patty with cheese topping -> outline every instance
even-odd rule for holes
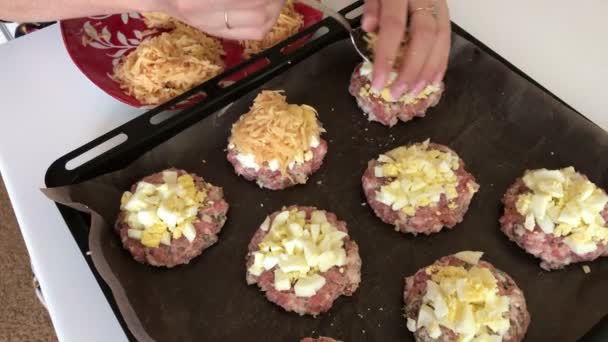
[[[444,227],[451,228],[463,220],[473,196],[480,189],[474,178],[465,168],[465,164],[454,151],[443,145],[427,142],[398,147],[381,155],[376,159],[371,160],[362,178],[363,189],[370,207],[383,222],[393,225],[397,231],[415,234],[429,234],[438,232]]]
[[[130,252],[136,261],[156,266],[164,266],[169,268],[182,264],[186,264],[204,250],[218,241],[218,235],[225,222],[229,204],[224,200],[222,188],[211,185],[198,176],[179,169],[172,168],[146,177],[134,184],[129,191],[124,193],[121,202],[121,210],[114,228],[120,236],[124,248]]]
[[[371,64],[364,62],[355,68],[350,80],[349,91],[352,96],[354,96],[360,109],[367,115],[370,121],[375,121],[387,126],[392,127],[400,120],[406,122],[416,117],[424,117],[428,108],[436,106],[438,103],[444,90],[444,86],[443,82],[436,85],[429,85],[419,94],[415,97],[405,94],[400,99],[394,100],[390,94],[389,85],[378,94],[372,91],[371,86],[371,77],[372,73]],[[396,76],[394,72],[390,75],[393,80]]]
[[[546,270],[559,269],[571,263],[590,261],[608,253],[608,197],[603,189],[599,188],[584,175],[575,171],[573,166],[557,170],[549,170],[545,169],[529,170],[508,189],[502,200],[504,204],[504,213],[500,220],[502,231],[523,249],[541,260],[540,266]]]
[[[414,333],[416,341],[424,342],[453,341],[515,342],[523,340],[530,322],[530,317],[523,292],[509,275],[485,261],[480,260],[482,252],[464,251],[440,259],[430,266],[421,269],[411,276],[405,278],[404,303],[407,329]]]
[[[288,104],[285,97],[281,91],[270,91],[266,90],[257,95],[249,112],[241,116],[233,126],[229,140],[227,160],[233,165],[236,173],[251,181],[255,181],[261,187],[273,190],[278,190],[298,184],[305,184],[310,176],[320,168],[327,151],[327,143],[319,136],[325,131],[318,120],[316,110],[310,106],[302,105]]]
[[[314,316],[329,310],[340,295],[351,296],[359,286],[361,275],[361,261],[356,243],[349,237],[346,223],[338,220],[335,214],[312,207],[291,206],[268,216],[253,236],[248,248],[246,280],[249,285],[256,284],[264,291],[267,299],[289,311],[303,315],[307,314]]]

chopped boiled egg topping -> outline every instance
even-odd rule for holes
[[[431,95],[442,90],[439,86],[431,84],[427,85],[420,93],[415,96],[409,93],[404,94],[398,99],[394,99],[391,94],[390,87],[397,77],[397,72],[391,71],[389,75],[389,80],[386,86],[378,93],[374,92],[371,88],[371,83],[365,83],[367,84],[359,90],[359,95],[363,97],[371,97],[380,98],[387,102],[400,102],[404,104],[413,104],[428,98]],[[360,75],[367,78],[371,82],[372,72],[372,64],[366,61],[362,65],[359,71]]]
[[[138,183],[135,192],[126,191],[123,195],[121,201],[121,210],[126,211],[126,221],[129,227],[128,234],[130,238],[138,240],[145,246],[154,248],[162,244],[170,246],[172,239],[179,239],[183,236],[191,242],[196,238],[196,231],[193,224],[197,219],[197,214],[206,197],[206,192],[198,190],[192,176],[188,174],[178,176],[177,171],[169,170],[162,173],[163,179],[163,184],[153,184],[142,181]]]
[[[274,287],[280,291],[289,291],[293,287],[296,297],[311,297],[326,284],[326,280],[321,273],[325,272],[335,266],[344,266],[346,261],[346,253],[343,239],[348,235],[344,232],[339,230],[328,221],[324,211],[313,211],[310,218],[306,218],[306,212],[295,209],[281,211],[272,221],[268,216],[260,228],[268,232],[259,245],[259,250],[253,253],[254,261],[248,270],[253,276],[259,276],[264,272],[274,268]]]
[[[497,284],[497,280],[488,268],[476,266],[482,253],[466,251],[458,253],[454,256],[468,263],[467,267],[457,266],[444,266],[432,265],[426,268],[426,273],[431,276],[426,283],[426,292],[423,298],[417,319],[408,318],[407,327],[412,332],[425,327],[431,338],[436,339],[442,335],[441,326],[453,330],[458,336],[458,341],[500,341],[510,327],[509,315],[510,303],[509,297],[500,295]]]
[[[458,197],[457,187],[459,181],[455,172],[459,167],[459,159],[455,154],[429,148],[429,139],[420,144],[399,147],[379,156],[378,160],[379,164],[374,169],[375,176],[381,178],[391,178],[390,183],[382,186],[376,193],[378,201],[392,207],[393,210],[400,210],[410,216],[415,214],[416,208],[435,204],[440,201],[441,195],[445,195],[451,208],[456,205],[451,201]],[[471,187],[470,191],[477,191]]]
[[[312,159],[313,155],[312,149],[317,147],[320,142],[320,134],[324,131],[317,119],[317,113],[315,109],[307,105],[288,104],[285,97],[281,91],[262,91],[256,98],[249,112],[241,116],[239,120],[233,125],[228,149],[236,149],[238,153],[237,158],[244,166],[258,170],[260,166],[265,164],[273,171],[279,170],[285,174],[288,168],[293,168],[296,163],[303,163]]]
[[[601,213],[608,202],[608,197],[605,192],[571,167],[558,170],[541,169],[527,172],[523,178],[524,183],[532,191],[518,196],[516,204],[516,210],[525,217],[524,227],[529,231],[533,231],[537,225],[545,233],[564,238],[565,242],[575,254],[582,255],[595,251],[598,244],[608,243],[608,226]]]

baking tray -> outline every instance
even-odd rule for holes
[[[48,188],[83,182],[107,173],[123,169],[143,154],[152,155],[157,151],[171,152],[175,141],[208,142],[208,153],[204,164],[197,160],[181,161],[174,153],[167,160],[154,162],[187,167],[226,189],[227,198],[232,207],[228,222],[218,244],[187,266],[166,272],[187,276],[188,271],[210,267],[210,261],[221,256],[227,261],[215,282],[214,292],[231,314],[221,331],[240,331],[240,339],[262,340],[260,332],[247,326],[247,322],[269,323],[273,337],[265,340],[294,341],[306,335],[327,334],[350,341],[386,341],[412,339],[401,316],[402,278],[439,257],[463,249],[486,249],[488,259],[514,276],[527,293],[533,322],[527,340],[573,340],[584,334],[595,322],[562,332],[560,318],[593,315],[599,320],[607,308],[600,297],[595,308],[584,307],[580,314],[558,305],[553,314],[547,310],[546,292],[561,286],[561,277],[575,277],[582,282],[605,280],[608,266],[605,261],[592,263],[592,275],[585,277],[577,266],[549,274],[539,271],[536,260],[516,249],[498,230],[497,218],[500,214],[499,195],[527,167],[575,165],[600,185],[607,185],[605,165],[600,162],[601,150],[608,145],[606,133],[525,79],[517,76],[489,55],[456,35],[450,69],[445,81],[449,90],[438,107],[429,112],[429,117],[389,129],[367,122],[346,92],[348,77],[357,59],[346,42],[326,46],[347,36],[333,19],[326,19],[293,39],[299,38],[324,26],[328,32],[286,57],[280,54],[281,45],[259,57],[270,59],[269,67],[227,88],[217,86],[223,75],[67,154],[49,168],[46,178]],[[300,204],[313,204],[335,212],[349,223],[351,233],[360,246],[363,259],[363,280],[361,288],[353,298],[340,299],[332,310],[315,320],[286,313],[266,301],[256,288],[244,286],[244,257],[247,242],[265,214],[296,202]],[[382,223],[364,206],[359,181],[367,160],[392,147],[426,138],[449,145],[458,151],[482,186],[464,222],[452,231],[425,237],[401,236]],[[328,131],[330,150],[324,166],[306,185],[279,192],[264,191],[233,175],[222,151],[231,122],[246,110],[256,93],[255,88],[262,86],[286,89],[290,101],[316,106]],[[88,250],[89,217],[59,204],[59,208],[84,255]],[[66,163],[120,133],[129,135],[126,142],[78,167],[67,171]],[[203,90],[209,98],[158,125],[151,125],[148,120],[181,100]],[[130,339],[134,339],[127,326],[110,290],[88,257],[86,259]],[[175,313],[204,319],[204,308],[195,303],[195,311]],[[236,340],[237,336],[216,332],[207,336],[209,340]],[[203,121],[205,117],[241,97],[232,107]],[[602,340],[602,328],[598,325],[589,340]],[[581,144],[577,147],[589,153],[583,155],[572,148],[572,140]],[[589,301],[575,286],[569,293]],[[238,291],[220,281],[226,275]],[[347,13],[360,6],[359,1],[341,12]],[[290,67],[309,56],[304,63],[285,73]],[[307,90],[296,84],[315,84]],[[190,340],[189,336],[180,335],[176,340]],[[132,263],[140,271],[150,268]],[[515,270],[512,264],[523,265]],[[349,194],[348,201],[341,194]]]

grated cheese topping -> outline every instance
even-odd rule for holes
[[[298,32],[302,27],[304,23],[302,15],[295,10],[292,0],[288,0],[286,4],[281,11],[276,22],[270,31],[266,34],[262,40],[245,40],[240,42],[244,49],[243,56],[247,58],[253,55],[261,52],[277,44]]]
[[[220,41],[205,34],[183,23],[175,22],[175,29],[169,32],[165,32],[153,38],[144,41],[133,51],[126,56],[114,69],[113,79],[119,83],[121,88],[144,104],[157,104],[162,103],[221,73],[223,69],[223,63],[221,57],[225,54]]]
[[[312,159],[312,153],[311,148],[318,144],[320,134],[324,131],[317,119],[317,113],[315,109],[307,105],[288,104],[282,91],[262,91],[255,99],[250,111],[242,116],[232,127],[232,132],[229,142],[229,148],[234,148],[243,156],[247,156],[249,163],[260,165],[265,163],[285,174],[290,165],[303,162]]]

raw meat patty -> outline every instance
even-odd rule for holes
[[[256,181],[259,186],[265,188],[272,190],[280,190],[296,184],[305,184],[310,176],[320,168],[327,151],[327,143],[324,139],[319,139],[319,145],[315,148],[311,149],[313,155],[312,159],[303,163],[296,163],[294,167],[288,170],[288,175],[284,175],[278,170],[272,171],[265,162],[257,172],[254,168],[244,167],[236,157],[238,152],[234,149],[229,149],[227,157],[228,161],[232,164],[237,174],[242,176],[249,181]]]
[[[367,97],[362,95],[370,92],[371,83],[367,77],[360,75],[361,63],[354,70],[350,80],[349,90],[350,94],[355,97],[358,105],[363,112],[368,115],[369,121],[376,121],[384,125],[391,127],[395,125],[399,120],[406,122],[416,117],[424,117],[427,109],[437,105],[444,90],[444,83],[439,84],[440,91],[432,93],[429,97],[410,104],[406,104],[399,102],[389,102],[380,97],[369,94]]]
[[[249,285],[256,284],[265,294],[268,300],[282,307],[287,311],[292,311],[302,315],[308,314],[314,316],[327,311],[332,307],[334,301],[342,295],[351,296],[358,288],[361,278],[361,261],[358,250],[358,245],[347,236],[343,239],[346,252],[346,264],[340,267],[335,266],[324,272],[319,274],[326,279],[326,284],[311,297],[296,297],[293,287],[287,291],[277,291],[274,286],[274,268],[264,271],[260,276],[256,276],[247,271],[246,281]],[[247,259],[247,270],[253,263],[254,259],[253,252],[258,251],[260,243],[269,231],[258,229],[249,244]],[[335,214],[329,212],[325,212],[328,221],[339,230],[348,233],[346,223],[338,220]],[[310,220],[311,213],[317,209],[313,207],[306,207],[292,206],[283,210],[297,209],[307,213],[306,221]],[[270,215],[270,223],[279,214],[282,210]]]
[[[157,247],[153,248],[145,246],[139,241],[128,237],[129,226],[126,221],[126,214],[124,210],[120,212],[115,225],[115,230],[119,234],[124,248],[130,252],[136,261],[156,266],[164,266],[170,268],[182,264],[186,264],[195,257],[201,254],[203,250],[209,247],[218,241],[218,235],[226,220],[226,216],[229,206],[223,197],[223,188],[211,185],[195,174],[190,174],[194,179],[197,190],[206,189],[207,195],[205,201],[198,211],[198,220],[193,223],[197,233],[192,243],[183,235],[178,239],[173,239],[170,246],[161,244]],[[141,180],[152,184],[163,184],[163,171],[146,177]],[[187,174],[185,170],[175,169],[169,169],[177,172],[179,176]],[[138,182],[132,186],[131,191],[135,192]]]
[[[504,272],[495,268],[492,264],[480,260],[476,266],[481,267],[488,268],[492,273],[498,282],[497,286],[500,295],[509,297],[510,301],[509,314],[510,327],[503,337],[502,342],[515,342],[522,341],[530,323],[530,317],[523,292],[517,285],[511,277]],[[405,278],[405,289],[404,293],[405,311],[405,318],[417,319],[424,295],[426,294],[426,281],[430,279],[430,275],[426,273],[426,267],[416,272],[414,275]],[[431,338],[425,328],[418,329],[414,334],[417,342],[454,342],[458,341],[458,337],[456,333],[450,329],[440,326],[442,334],[438,339]],[[451,255],[440,259],[433,264],[439,266],[462,266],[466,268],[473,266]]]
[[[516,210],[516,203],[519,195],[532,191],[523,183],[523,178],[519,178],[507,191],[503,197],[502,201],[504,205],[504,214],[500,219],[501,229],[510,240],[514,242],[527,252],[541,259],[540,267],[546,270],[560,269],[569,264],[574,263],[594,260],[603,255],[608,255],[608,245],[598,243],[596,250],[584,255],[579,255],[573,252],[569,246],[564,242],[564,238],[545,233],[537,224],[532,232],[524,228],[525,217]],[[602,212],[603,219],[608,220],[608,204]]]
[[[460,158],[458,170],[454,170],[459,180],[457,188],[458,196],[454,201],[456,207],[452,209],[448,207],[448,202],[445,194],[442,194],[439,203],[432,206],[419,207],[413,216],[409,216],[399,210],[393,210],[390,206],[378,201],[376,192],[380,190],[381,186],[388,184],[395,178],[380,178],[375,176],[374,171],[374,167],[380,163],[375,159],[369,162],[366,170],[362,178],[363,189],[369,204],[379,218],[384,222],[395,226],[395,230],[405,233],[411,233],[415,235],[419,233],[428,234],[439,232],[444,227],[451,228],[462,221],[467,211],[475,192],[479,189],[479,185],[475,181],[474,176],[467,172],[464,163]],[[430,143],[429,148],[451,153],[455,155],[456,153],[449,148],[443,145]]]

